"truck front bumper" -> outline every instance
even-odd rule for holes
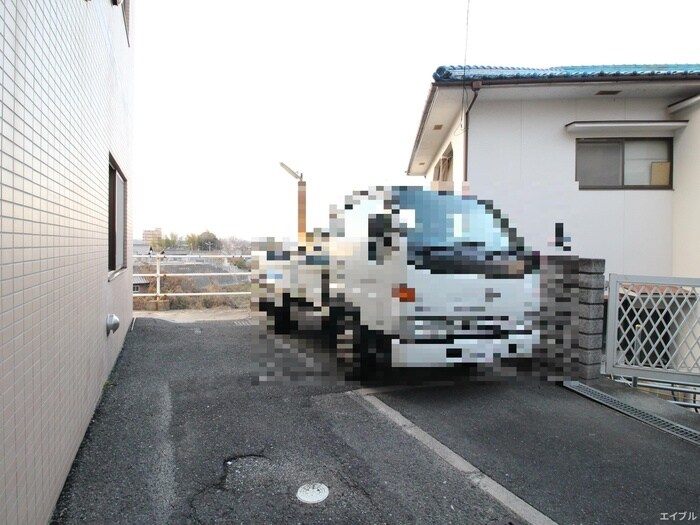
[[[392,339],[392,352],[391,357],[392,367],[442,367],[462,363],[493,363],[495,359],[532,357],[533,348],[539,341],[539,331],[534,331],[529,334],[521,334],[502,339],[457,339],[450,343],[425,341],[403,341],[398,338]]]

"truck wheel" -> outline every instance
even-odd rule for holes
[[[344,312],[335,317],[335,324],[334,337],[336,356],[340,370],[348,379],[354,380],[358,380],[365,376],[368,364],[367,361],[367,330],[362,327],[359,320],[359,315],[349,312]]]
[[[289,294],[283,294],[283,303],[281,307],[276,307],[273,302],[273,308],[274,330],[276,334],[283,335],[288,335],[292,333],[291,312],[291,299]]]
[[[275,334],[278,335],[288,335],[292,333],[292,324],[290,316],[290,299],[288,294],[284,294],[282,306],[275,306],[274,301],[260,301],[257,308],[259,312],[264,313],[264,318],[261,319],[263,326],[269,335]]]

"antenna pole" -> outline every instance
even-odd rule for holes
[[[293,177],[298,180],[303,180],[303,174],[299,174],[299,173],[294,171],[288,166],[284,163],[280,161],[280,166],[286,171]]]
[[[298,236],[299,244],[302,245],[306,243],[306,182],[300,178],[297,183],[298,191],[298,208],[297,212],[298,232]]]

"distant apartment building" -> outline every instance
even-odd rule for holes
[[[0,524],[47,524],[108,376],[120,352],[132,315],[132,295],[130,190],[132,186],[132,54],[129,31],[130,0],[107,0],[48,2],[17,0],[0,2],[1,153],[0,158]],[[108,334],[108,314],[118,315],[122,327]]]
[[[142,241],[146,244],[151,245],[156,244],[160,242],[162,238],[162,228],[156,228],[151,230],[143,230]]]

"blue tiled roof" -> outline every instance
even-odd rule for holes
[[[587,79],[605,77],[678,77],[696,76],[700,75],[700,64],[645,64],[641,65],[617,65],[573,66],[542,68],[499,67],[483,66],[440,66],[433,75],[433,79],[437,82],[484,80],[521,80],[572,79]]]

